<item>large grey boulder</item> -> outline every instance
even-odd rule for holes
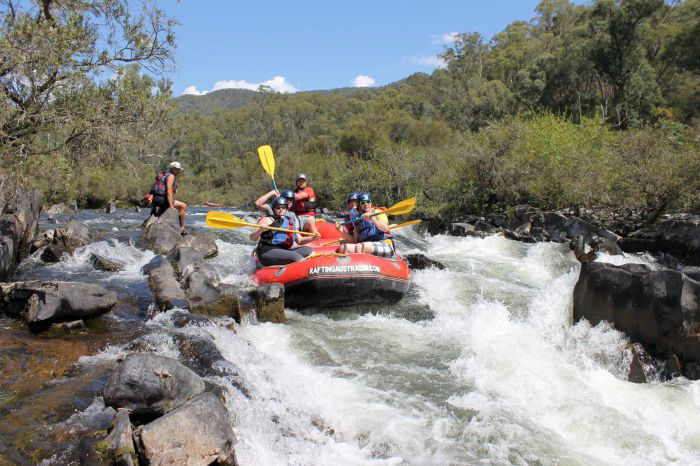
[[[156,307],[161,310],[168,310],[177,307],[185,308],[189,306],[185,293],[180,286],[180,284],[176,277],[175,272],[169,261],[165,260],[161,260],[158,266],[150,269],[148,272],[148,283],[153,295]]]
[[[185,464],[189,466],[206,466],[214,463],[219,464],[237,465],[234,448],[237,442],[228,412],[214,394],[207,392],[152,422],[138,428],[135,433],[141,455],[148,464],[155,465]]]
[[[28,256],[31,244],[38,230],[39,217],[41,209],[39,192],[35,190],[31,193],[25,192],[18,188],[12,189],[10,176],[6,175],[0,175],[0,281],[7,281],[15,271],[19,262]]]
[[[179,227],[178,212],[174,209],[168,209],[158,218],[151,217],[145,224],[144,229],[139,244],[140,247],[151,250],[157,254],[165,255],[176,246],[182,238]]]
[[[604,263],[584,262],[574,292],[574,322],[584,319],[595,325],[604,320],[611,323],[628,337],[631,343],[640,343],[653,356],[662,360],[667,360],[675,355],[683,367],[683,376],[695,378],[694,368],[700,364],[700,340],[697,331],[700,320],[700,283],[680,272],[673,270],[654,271],[645,266],[637,264],[627,264],[619,267]]]
[[[255,296],[257,318],[259,322],[286,323],[287,319],[284,310],[284,285],[277,283],[263,285],[256,288],[254,292]]]
[[[179,247],[190,248],[203,254],[204,258],[210,258],[216,256],[218,253],[218,248],[214,238],[210,233],[202,231],[192,231],[191,233],[181,238],[177,245]]]
[[[109,433],[105,438],[94,443],[91,453],[89,458],[81,458],[82,464],[99,465],[133,466],[138,465],[138,461],[133,440],[133,431],[127,409],[118,409],[109,431]]]
[[[691,219],[684,221],[670,220],[646,227],[633,233],[620,241],[620,246],[624,252],[634,252],[649,251],[655,253],[664,253],[672,255],[687,265],[700,265],[700,222],[696,219]]]
[[[117,294],[96,284],[53,281],[28,281],[5,284],[0,284],[0,310],[9,315],[19,317],[24,317],[30,325],[41,326],[49,323],[71,321],[93,317],[106,313],[117,303]]]
[[[175,359],[148,353],[131,353],[124,360],[119,361],[111,374],[103,391],[106,406],[110,406],[116,409],[125,407],[136,415],[151,416],[159,416],[172,410],[205,391],[206,385],[202,378]]]
[[[404,259],[412,270],[422,270],[430,268],[435,268],[440,270],[444,270],[445,266],[441,263],[437,261],[433,260],[422,254],[418,253],[404,255]]]

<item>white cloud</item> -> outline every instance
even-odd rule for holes
[[[272,88],[274,91],[282,93],[293,93],[299,90],[282,76],[276,76],[271,79],[258,83],[254,83],[243,80],[221,80],[216,82],[211,90],[197,90],[196,86],[189,86],[183,91],[183,95],[203,95],[209,92],[224,89],[246,89],[256,91],[262,85]]]
[[[193,85],[188,87],[183,91],[183,95],[203,95],[207,93],[209,91],[198,91],[196,87],[196,86]]]
[[[272,88],[274,91],[284,93],[293,93],[298,91],[298,89],[281,76],[276,76],[269,80],[258,83],[253,83],[243,80],[228,80],[218,81],[214,84],[213,91],[221,89],[236,88],[242,89],[257,90],[262,85]]]
[[[436,55],[432,55],[426,56],[419,55],[417,56],[413,56],[405,57],[404,61],[423,66],[430,66],[436,68],[446,68],[447,64],[443,59]]]
[[[459,33],[455,32],[449,32],[439,35],[431,35],[432,39],[432,44],[443,44],[450,45],[458,40]]]
[[[354,87],[371,87],[375,85],[375,79],[369,76],[363,75],[358,75],[353,79],[352,83]]]

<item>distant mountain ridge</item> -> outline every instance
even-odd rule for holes
[[[244,106],[253,102],[258,92],[245,89],[221,89],[202,95],[184,95],[176,97],[173,100],[181,111],[185,113],[191,113],[210,114],[217,110],[233,110]],[[368,88],[345,87],[333,89],[310,91],[301,91],[296,94],[309,93],[335,94],[351,98],[370,96],[378,92],[382,88]]]

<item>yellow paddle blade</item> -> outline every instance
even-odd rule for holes
[[[395,215],[399,215],[406,214],[412,211],[416,203],[415,197],[411,197],[396,204],[386,209],[383,213],[388,214]]]
[[[257,227],[257,225],[252,223],[247,222],[233,215],[222,212],[211,211],[207,213],[205,221],[207,226],[215,228],[226,228],[228,229],[245,227],[248,226]]]
[[[422,221],[421,219],[417,219],[415,220],[409,221],[399,224],[390,226],[390,229],[392,229],[404,227],[413,225],[421,223]]]
[[[260,225],[247,222],[231,214],[221,212],[211,211],[207,213],[205,221],[206,225],[213,228],[231,229],[245,227],[252,227],[256,228]],[[281,231],[308,236],[313,236],[313,233],[301,231],[280,228],[270,227],[271,230]]]
[[[258,152],[262,166],[272,179],[274,179],[275,161],[271,146],[267,145],[263,145],[258,148]]]

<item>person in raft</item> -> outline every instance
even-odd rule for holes
[[[395,251],[387,215],[383,213],[383,209],[377,208],[373,205],[370,193],[361,193],[358,198],[358,218],[362,219],[355,222],[353,235],[354,239],[354,243],[342,243],[336,252],[341,253],[361,253],[372,254],[381,257],[392,257]]]
[[[177,176],[184,170],[179,162],[175,161],[168,165],[168,170],[156,176],[155,181],[151,189],[152,196],[153,194],[151,215],[159,217],[169,208],[173,208],[179,210],[179,219],[180,231],[183,236],[187,234],[185,230],[185,219],[187,204],[174,198],[178,187],[178,183]]]
[[[307,179],[305,174],[301,173],[296,176],[296,188],[294,192],[294,200],[290,209],[298,217],[301,230],[313,233],[318,233],[315,223],[315,193],[312,187],[307,185]]]
[[[258,198],[255,202],[255,208],[264,212],[269,216],[273,216],[274,214],[271,203],[267,202],[277,197],[281,197],[287,200],[287,205],[288,209],[285,215],[293,219],[295,225],[294,229],[301,230],[297,216],[290,210],[295,197],[294,191],[290,190],[282,190],[280,194],[277,190],[273,190]]]
[[[347,201],[348,212],[344,212],[344,220],[335,222],[338,229],[350,242],[354,242],[352,235],[353,235],[355,224],[351,223],[342,223],[354,220],[358,217],[358,201],[360,193],[356,192],[352,192],[348,194]]]
[[[319,237],[318,233],[312,236],[306,236],[298,239],[296,234],[268,229],[272,227],[290,229],[294,229],[294,222],[286,215],[287,209],[287,199],[279,197],[272,201],[273,216],[263,216],[258,222],[258,229],[249,235],[252,241],[259,241],[256,250],[258,259],[263,266],[282,265],[289,264],[300,260],[308,256],[313,252],[312,248],[303,245]]]

